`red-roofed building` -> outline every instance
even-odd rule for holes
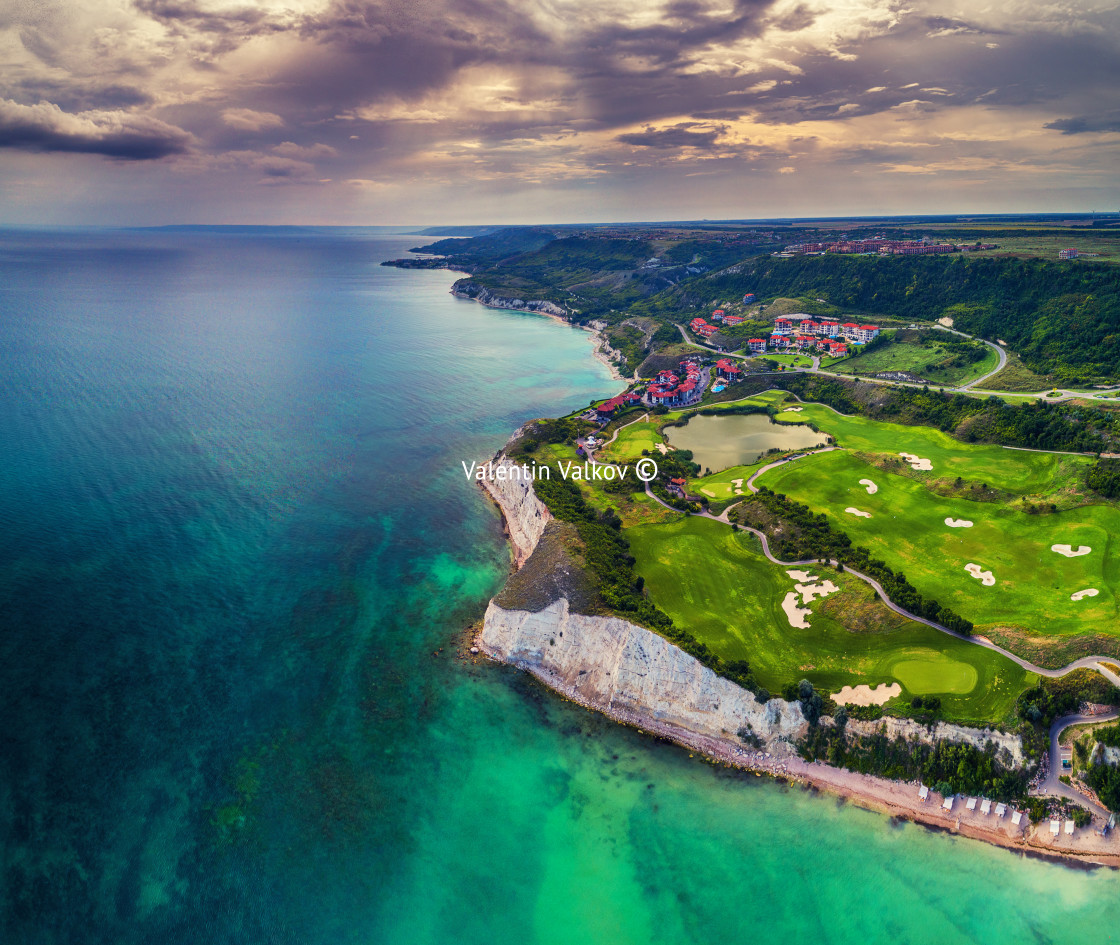
[[[781,332],[788,332],[793,330],[793,322],[789,319],[782,317],[780,317],[775,320],[775,330]]]
[[[816,344],[816,340],[813,336],[800,334],[800,335],[795,336],[794,341],[797,347],[802,349],[812,347]]]
[[[717,375],[726,379],[737,379],[742,373],[741,367],[733,362],[729,359],[721,359],[716,362]]]
[[[723,324],[726,326],[730,326],[737,325],[743,322],[744,320],[743,316],[734,315],[726,315],[723,320]]]
[[[721,309],[717,309],[713,312],[711,317],[713,321],[719,321],[723,319],[725,315],[725,310]]]
[[[695,333],[705,338],[710,338],[717,330],[717,326],[706,324],[695,329]]]
[[[767,347],[766,339],[754,338],[748,341],[748,348],[751,353],[761,353],[766,351]]]
[[[769,341],[772,346],[776,348],[783,349],[787,348],[791,343],[791,338],[787,335],[775,333],[771,335]]]
[[[702,317],[697,317],[692,319],[689,326],[695,329],[706,324],[706,320]]]

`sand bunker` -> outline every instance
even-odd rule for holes
[[[926,458],[921,458],[913,454],[902,452],[898,453],[906,462],[910,464],[913,469],[921,471],[928,471],[932,470],[932,464],[930,459]]]
[[[656,447],[662,455],[666,455],[669,450],[665,443],[656,443]]]
[[[802,595],[802,603],[806,605],[811,604],[814,599],[818,597],[822,598],[839,591],[839,588],[830,581],[827,580],[820,584],[814,584],[810,585],[799,583],[795,586],[795,590]]]
[[[1070,599],[1073,601],[1079,601],[1085,598],[1089,598],[1098,596],[1099,590],[1095,588],[1088,588],[1076,592],[1072,594]]]
[[[733,488],[733,493],[736,495],[742,495],[742,490],[743,480],[742,478],[732,479],[731,483]]]
[[[1050,547],[1052,551],[1070,558],[1082,556],[1091,553],[1091,547],[1082,545],[1075,549],[1071,545],[1065,544],[1055,544]]]
[[[865,486],[868,494],[872,495],[878,492],[878,487],[874,482],[868,479],[861,479],[858,484]]]
[[[797,628],[809,628],[810,626],[805,617],[812,612],[807,608],[799,608],[797,604],[799,596],[795,590],[787,593],[782,603],[782,607],[788,618],[791,626]]]
[[[843,510],[847,513],[860,517],[867,518],[872,518],[871,513],[859,510],[853,507],[848,507]]]
[[[946,518],[944,523],[948,526],[954,528],[968,528],[972,527],[974,523],[969,520],[949,518]]]
[[[901,687],[897,682],[890,684],[883,683],[873,688],[867,685],[846,686],[831,696],[832,700],[839,704],[862,706],[877,705],[882,705],[890,699],[901,694]]]
[[[796,581],[803,582],[810,582],[818,580],[818,576],[812,576],[809,572],[800,570],[787,570],[787,576]]]
[[[796,406],[794,407],[786,407],[783,409],[787,412],[799,412],[804,409],[800,406]]]
[[[991,571],[984,571],[981,566],[973,563],[965,564],[965,569],[971,576],[980,580],[984,586],[993,586],[996,582],[994,576]]]

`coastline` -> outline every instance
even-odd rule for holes
[[[600,329],[584,325],[576,325],[563,313],[563,309],[553,303],[539,301],[529,302],[491,295],[487,292],[473,295],[458,289],[453,285],[449,291],[454,297],[474,302],[490,308],[520,311],[544,316],[568,327],[576,327],[589,333],[593,348],[592,357],[607,367],[614,381],[627,381],[609,355],[613,351]]]
[[[658,718],[648,707],[618,704],[627,700],[589,698],[554,669],[504,651],[483,639],[494,606],[493,600],[481,627],[473,636],[472,644],[486,658],[527,672],[562,698],[642,732],[671,742],[703,756],[710,762],[822,791],[864,809],[1029,855],[1073,865],[1120,868],[1120,850],[1115,842],[1082,828],[1075,836],[1050,837],[1048,821],[1013,826],[1008,815],[1002,819],[966,809],[964,799],[959,797],[951,812],[943,811],[940,796],[932,792],[926,801],[920,801],[916,782],[897,782],[815,762],[805,762],[785,740],[776,739],[760,750],[748,750],[730,736],[715,736]],[[501,513],[514,553],[513,571],[520,570],[537,542],[520,524],[526,516],[516,497],[487,485],[482,486]],[[533,494],[529,505],[544,508]]]

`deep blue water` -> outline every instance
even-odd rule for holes
[[[501,583],[509,563],[496,514],[465,479],[458,461],[489,455],[528,417],[559,414],[619,388],[590,356],[587,335],[539,317],[490,310],[449,297],[450,274],[378,267],[416,240],[357,231],[17,231],[0,232],[0,935],[2,943],[680,942],[755,938],[764,917],[772,937],[811,935],[816,941],[1083,941],[1120,920],[1120,887],[1113,873],[1078,873],[940,836],[702,765],[680,752],[562,703],[514,671],[458,659],[461,631]]]

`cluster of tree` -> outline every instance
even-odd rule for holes
[[[735,297],[749,290],[763,297],[814,295],[851,310],[931,321],[949,313],[955,320],[955,327],[993,340],[1002,338],[1038,373],[1054,373],[1066,383],[1084,382],[1099,376],[1115,376],[1120,359],[1120,271],[1108,264],[1070,266],[1048,261],[951,256],[869,257],[829,255],[821,257],[755,258],[737,272],[704,279],[704,296]]]
[[[1120,767],[1106,764],[1098,764],[1087,769],[1084,776],[1086,782],[1096,792],[1102,803],[1113,812],[1120,813]]]
[[[911,585],[903,574],[895,571],[880,560],[873,558],[867,549],[852,545],[850,536],[834,527],[824,513],[814,513],[809,507],[761,486],[758,492],[743,502],[737,509],[737,515],[751,519],[747,523],[766,530],[773,553],[782,560],[835,560],[877,580],[889,596],[897,605],[918,616],[935,621],[959,633],[971,634],[973,627],[972,623],[931,598],[924,597]],[[758,509],[765,510],[766,515],[758,516]]]
[[[600,512],[589,504],[576,484],[560,475],[549,479],[538,478],[534,482],[534,491],[556,518],[576,525],[585,562],[595,579],[599,596],[605,609],[657,632],[718,674],[752,692],[764,703],[771,695],[759,685],[748,662],[744,660],[726,661],[686,630],[675,626],[671,618],[657,607],[645,594],[644,579],[634,572],[635,559],[630,553],[629,542],[621,530],[621,521],[613,508]]]
[[[1093,732],[1092,738],[1107,746],[1114,747],[1120,747],[1120,724],[1119,724],[1098,729]]]
[[[1089,669],[1079,669],[1057,678],[1040,677],[1037,687],[1022,692],[1017,701],[1017,712],[1020,718],[1029,723],[1041,732],[1047,732],[1054,719],[1076,713],[1080,705],[1086,702],[1107,705],[1120,705],[1120,690],[1098,673]]]
[[[783,698],[791,702],[796,701],[800,703],[803,715],[811,727],[816,727],[827,706],[831,710],[833,703],[827,703],[809,680],[803,679],[796,683],[790,683],[783,689]],[[838,714],[836,720],[839,725],[847,722],[847,710],[842,706],[835,710]]]
[[[1087,471],[1086,482],[1088,487],[1099,494],[1108,498],[1120,498],[1120,459],[1101,458]]]
[[[870,418],[904,424],[933,426],[965,442],[986,442],[1068,452],[1108,452],[1120,443],[1120,418],[1109,412],[1067,403],[1046,403],[1039,399],[1012,405],[995,396],[983,399],[922,387],[876,387],[870,400],[857,396],[859,384],[798,374],[776,380],[775,384],[796,393],[803,399],[824,403],[843,413],[864,415]]]
[[[1000,764],[995,746],[990,742],[983,751],[968,743],[939,741],[932,745],[897,738],[892,740],[883,733],[860,735],[848,730],[846,725],[837,724],[832,726],[814,726],[798,745],[802,757],[809,761],[824,761],[834,766],[896,780],[919,780],[943,794],[968,793],[1005,801],[1014,801],[1026,797],[1028,783],[1027,774]]]
[[[517,458],[533,455],[541,445],[556,443],[573,443],[593,429],[593,424],[575,417],[554,419],[540,419],[526,426],[517,442],[511,450],[511,455]]]

